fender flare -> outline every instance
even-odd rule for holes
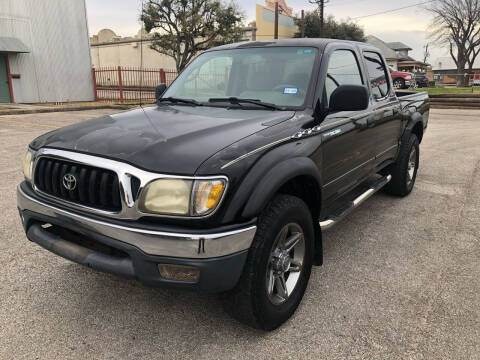
[[[320,195],[321,197],[322,182],[320,173],[315,163],[309,157],[295,157],[283,161],[277,164],[264,175],[263,175],[248,199],[242,213],[242,217],[249,218],[257,216],[265,207],[282,186],[292,179],[298,176],[308,176],[315,179],[319,188]]]
[[[247,218],[257,216],[265,207],[283,185],[298,176],[307,176],[315,179],[318,186],[320,204],[319,205],[321,214],[321,201],[323,197],[322,190],[322,180],[320,172],[315,163],[309,157],[295,157],[283,161],[277,164],[261,177],[259,182],[249,197],[241,215]],[[313,219],[315,242],[314,265],[323,265],[323,252],[322,233],[319,224],[318,219]]]
[[[413,130],[420,122],[421,126],[422,132],[423,135],[424,128],[423,117],[418,111],[410,115],[406,126],[402,137],[402,142],[406,141],[410,135],[411,133],[412,135]],[[419,138],[419,142],[423,139]]]

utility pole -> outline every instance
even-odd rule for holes
[[[310,0],[308,1],[312,4],[316,4],[318,7],[319,16],[320,20],[319,37],[324,37],[324,12],[325,4],[327,4],[329,0]]]
[[[279,12],[279,6],[278,2],[275,2],[275,11],[274,28],[274,39],[278,39],[278,30]]]
[[[305,36],[305,17],[304,10],[301,10],[301,38],[304,38]]]
[[[324,36],[324,4],[325,6],[324,0],[320,0],[320,10],[319,8],[320,16],[320,36],[318,37],[323,38]]]
[[[274,27],[274,39],[278,39],[278,30],[279,12],[279,5],[277,1],[275,3],[275,10]]]

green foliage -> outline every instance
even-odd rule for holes
[[[327,38],[347,40],[358,41],[365,41],[365,37],[363,29],[358,25],[348,20],[340,21],[336,21],[333,16],[330,16],[325,19],[324,26],[324,37]],[[320,34],[320,18],[317,11],[313,11],[305,13],[305,37],[312,38],[318,38]],[[301,19],[297,18],[295,21],[299,29],[301,29]],[[301,37],[301,33],[300,31],[295,34],[295,37]]]
[[[240,40],[242,35],[241,24],[243,17],[234,3],[226,5],[219,0],[148,0],[145,5],[140,18],[147,32],[153,32],[153,40],[151,48],[175,59],[177,71],[181,71],[197,54],[212,47]]]

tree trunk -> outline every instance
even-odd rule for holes
[[[460,50],[457,59],[457,87],[463,87],[467,86],[467,78],[465,75],[466,72],[465,69],[467,62],[467,60],[464,55],[460,53]]]

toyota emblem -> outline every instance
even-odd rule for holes
[[[75,176],[71,174],[65,174],[63,178],[63,185],[67,190],[71,191],[75,189],[76,187],[77,180]]]

